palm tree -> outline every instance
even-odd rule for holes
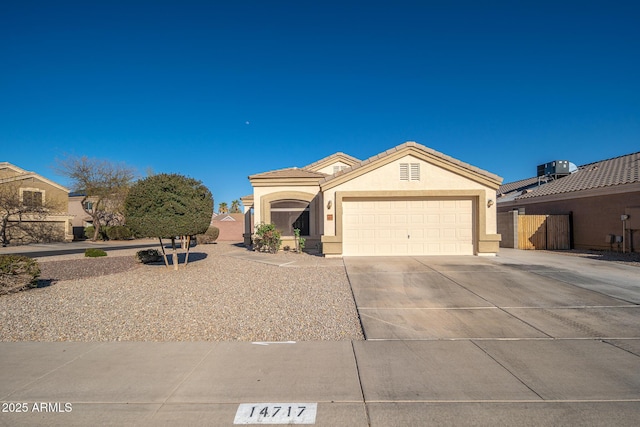
[[[233,200],[231,203],[231,213],[240,213],[240,202],[237,200]]]
[[[219,204],[219,212],[220,214],[224,214],[228,213],[228,209],[227,204],[226,202],[223,202]]]

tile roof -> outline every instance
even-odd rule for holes
[[[304,167],[304,169],[312,169],[324,163],[329,162],[334,159],[338,161],[343,160],[349,160],[354,163],[360,163],[360,160],[354,157],[342,152],[336,152],[336,153],[321,159],[310,164]]]
[[[525,179],[509,183],[506,183],[500,186],[497,191],[498,194],[506,194],[510,193],[514,191],[521,191],[527,188],[538,184],[538,177],[534,177]]]
[[[577,171],[568,176],[551,181],[548,183],[535,188],[517,197],[517,200],[586,190],[621,185],[640,182],[640,152],[625,155],[580,166]],[[498,192],[505,187],[528,180],[523,180],[508,184],[501,186]]]
[[[327,175],[323,173],[311,171],[307,170],[303,168],[292,168],[288,168],[261,173],[249,176],[250,179],[259,178],[316,178],[320,179],[326,177]]]

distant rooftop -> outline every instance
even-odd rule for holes
[[[515,192],[522,192],[522,194],[508,198],[514,200],[529,199],[549,195],[567,193],[592,189],[616,186],[640,182],[640,151],[630,154],[586,164],[578,167],[576,171],[567,176],[545,182],[544,177],[539,186],[537,177],[529,178],[505,184],[499,187],[496,193],[506,195]]]

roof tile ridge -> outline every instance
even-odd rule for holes
[[[604,159],[592,162],[579,166],[579,168],[586,168],[586,167],[607,162],[608,162],[626,157],[630,157],[636,155],[640,156],[640,151],[636,151],[638,152],[634,152],[627,154],[618,156],[606,159]]]

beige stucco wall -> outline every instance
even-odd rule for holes
[[[272,196],[276,193],[305,193],[312,198],[316,196],[319,192],[319,185],[308,186],[286,185],[281,186],[265,187],[254,187],[254,225],[265,221],[265,216],[263,213],[263,199],[271,195]],[[283,194],[285,198],[287,194]]]
[[[69,198],[69,214],[73,216],[72,223],[74,227],[85,227],[87,220],[91,220],[90,216],[86,213],[82,207],[81,203],[85,196],[74,196]]]
[[[6,167],[2,167],[1,169],[0,167],[0,179],[4,179],[16,176],[20,174],[12,169]]]
[[[58,187],[39,180],[36,178],[28,178],[28,179],[16,181],[21,191],[44,191],[44,201],[48,204],[55,204],[57,212],[66,214],[68,211],[68,191],[62,189]]]
[[[35,191],[43,193],[43,202],[51,208],[48,215],[24,215],[20,220],[24,227],[28,227],[36,234],[52,240],[72,240],[72,234],[71,217],[68,213],[68,189],[51,183],[47,180],[41,180],[35,173],[22,179],[13,179],[0,183],[3,186],[12,186],[22,198],[23,191]],[[11,243],[29,243],[36,240],[13,226],[10,235]],[[5,176],[11,178],[20,175],[8,167],[2,170]],[[10,216],[9,222],[17,223],[19,218]]]
[[[355,191],[429,191],[454,190],[475,190],[484,192],[485,205],[481,207],[485,209],[486,219],[484,226],[487,234],[493,234],[497,233],[496,216],[496,207],[495,203],[487,209],[486,202],[491,199],[495,201],[495,190],[480,183],[410,155],[406,155],[398,159],[332,188],[328,189],[324,192],[324,235],[336,236],[336,222],[335,218],[336,192]],[[420,181],[400,181],[399,163],[420,163]],[[327,202],[331,200],[331,208],[327,210]],[[327,219],[330,214],[334,214],[334,220]]]
[[[347,167],[351,165],[341,161],[338,161],[333,163],[318,170],[318,172],[324,173],[330,175],[331,175],[335,172],[333,170],[334,166],[340,166]]]

